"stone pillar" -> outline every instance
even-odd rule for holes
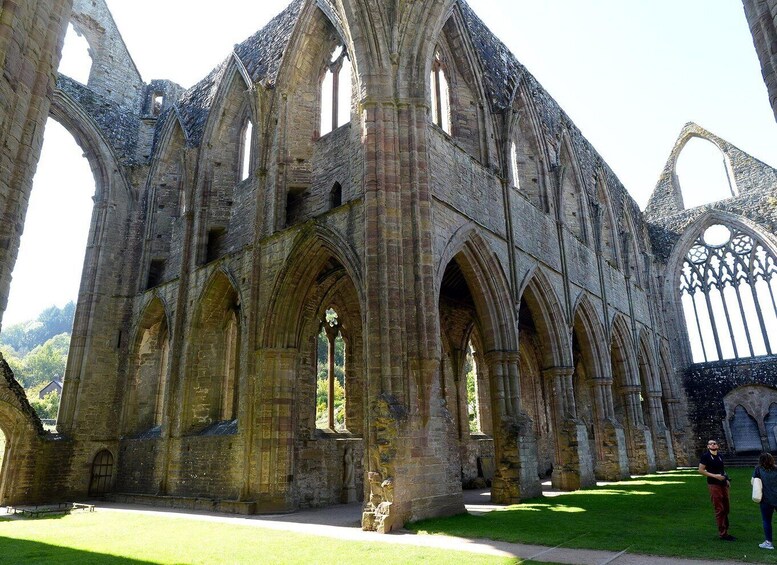
[[[753,40],[756,52],[761,63],[762,75],[767,88],[770,104],[777,119],[777,50],[775,46],[777,42],[777,0],[743,0],[745,13]]]
[[[594,473],[591,464],[591,455],[587,432],[584,425],[577,418],[572,376],[574,372],[574,367],[556,367],[544,370],[543,375],[551,384],[550,389],[553,395],[553,413],[555,437],[555,461],[552,477],[553,488],[573,490],[595,484]]]
[[[17,255],[34,174],[40,154],[45,124],[48,116],[62,47],[73,0],[39,0],[35,1],[3,1],[0,10],[0,64],[2,68],[0,79],[0,200],[0,323],[6,307],[12,272]]]
[[[517,352],[490,352],[485,357],[492,390],[495,463],[495,472],[491,492],[493,502],[504,504],[518,503],[522,498],[530,498],[541,495],[541,484],[538,477],[537,466],[537,443],[532,420],[520,410],[520,383]]]
[[[601,480],[610,481],[620,480],[629,477],[629,472],[625,432],[623,428],[617,421],[614,416],[612,393],[612,380],[594,379],[594,386],[597,418],[596,429],[596,460],[595,477]]]
[[[621,390],[624,402],[626,414],[626,431],[629,459],[629,469],[632,474],[644,474],[656,471],[655,454],[650,430],[645,426],[642,414],[640,398],[641,389],[639,385],[623,386]]]
[[[683,413],[681,401],[675,398],[670,398],[665,400],[669,420],[668,425],[672,442],[676,465],[683,466],[688,466],[693,464],[695,456],[687,450],[688,442],[688,427],[681,415]]]
[[[254,388],[255,396],[247,401],[254,403],[251,421],[246,424],[259,432],[253,434],[249,455],[251,464],[248,468],[250,491],[244,494],[245,498],[257,500],[257,510],[264,512],[291,510],[296,507],[291,486],[293,471],[293,429],[294,419],[292,413],[295,374],[298,362],[298,350],[293,348],[266,348],[257,351],[256,362],[258,381]]]
[[[651,422],[651,430],[654,442],[656,463],[657,470],[668,470],[676,468],[676,463],[673,448],[671,435],[668,430],[664,419],[661,392],[649,392],[645,401],[648,402],[648,406]]]

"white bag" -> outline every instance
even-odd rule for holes
[[[762,499],[762,480],[756,477],[751,479],[752,487],[752,498],[753,502],[759,503]]]

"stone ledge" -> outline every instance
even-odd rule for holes
[[[248,501],[224,500],[198,497],[168,496],[124,493],[113,493],[105,497],[112,502],[132,504],[142,504],[156,507],[175,508],[203,511],[212,511],[244,515],[256,514],[256,501]]]

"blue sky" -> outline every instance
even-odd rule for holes
[[[777,129],[741,5],[737,0],[471,0],[470,5],[560,104],[605,159],[643,208],[681,127],[692,120],[769,164],[777,164]],[[51,303],[62,305],[77,296],[94,187],[87,163],[68,135],[50,126],[36,180],[3,326],[31,318]],[[145,81],[166,77],[188,87],[204,76],[231,51],[232,46],[257,30],[286,5],[286,1],[219,0],[217,11],[210,0],[108,0],[108,5]],[[706,170],[713,166],[700,159],[696,168]]]

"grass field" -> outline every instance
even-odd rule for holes
[[[777,563],[777,551],[769,552],[756,547],[763,540],[758,506],[750,501],[749,469],[731,469],[732,487],[731,533],[739,538],[734,542],[719,542],[704,478],[693,470],[682,470],[648,476],[585,490],[537,499],[479,516],[463,516],[412,523],[409,528],[422,534],[450,535],[575,548],[587,548],[692,558]],[[341,564],[378,562],[389,563],[515,563],[513,560],[462,552],[419,547],[341,540],[237,524],[205,522],[178,517],[100,511],[57,518],[0,521],[0,563],[112,564],[153,563],[270,563]]]
[[[125,565],[145,563],[230,564],[363,564],[373,562],[407,564],[425,563],[434,564],[464,563],[469,564],[511,564],[515,560],[469,553],[410,546],[386,545],[335,539],[233,524],[205,522],[177,517],[99,511],[92,513],[76,513],[65,517],[6,521],[0,522],[0,564],[58,564],[89,565],[94,564]]]
[[[428,520],[409,525],[411,529],[420,533],[456,535],[553,546],[602,549],[638,553],[703,559],[740,560],[746,562],[777,563],[777,551],[762,550],[757,545],[764,540],[758,504],[751,502],[750,469],[727,469],[731,478],[731,533],[738,538],[736,542],[723,542],[718,539],[713,512],[706,486],[706,479],[694,470],[681,470],[647,476],[600,487],[532,500],[480,516],[463,515],[445,519]]]

